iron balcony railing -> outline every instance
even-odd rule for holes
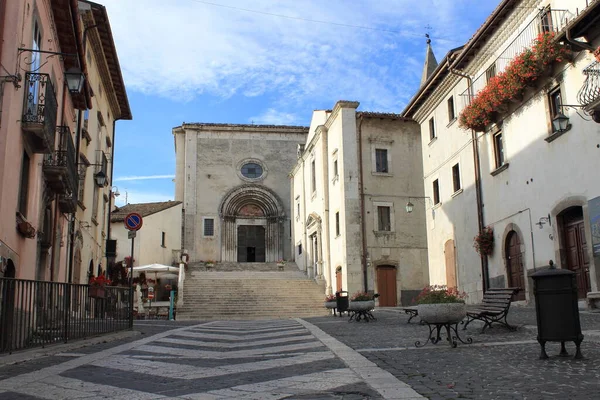
[[[532,47],[536,38],[542,33],[549,32],[560,32],[565,28],[573,14],[567,10],[545,9],[539,12],[523,29],[507,47],[501,52],[488,69],[472,80],[472,92],[470,88],[461,93],[460,97],[463,103],[463,107],[469,104],[470,100],[469,95],[476,96],[478,92],[484,88],[491,77],[499,73],[504,71],[509,64],[514,58],[525,50]]]
[[[131,300],[133,293],[130,288],[118,287],[105,287],[105,298],[90,298],[90,287],[86,285],[4,278],[0,278],[0,353],[45,346],[54,343],[65,342],[132,328]]]
[[[583,74],[587,77],[577,95],[577,99],[580,105],[587,106],[600,101],[600,62],[596,61],[583,69]]]
[[[75,149],[71,133],[68,126],[60,126],[55,128],[60,138],[60,145],[59,150],[55,151],[44,158],[43,165],[43,170],[48,186],[58,194],[75,193],[78,176],[77,171]]]
[[[25,131],[32,133],[36,136],[31,142],[33,151],[39,153],[48,153],[54,150],[56,119],[57,121],[57,101],[53,85],[49,75],[47,74],[27,72],[25,76],[25,90],[22,120],[22,126]]]

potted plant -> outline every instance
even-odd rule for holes
[[[212,260],[208,260],[203,263],[205,263],[205,267],[208,269],[213,268],[215,263],[216,262]]]
[[[23,221],[18,223],[17,228],[18,232],[23,236],[27,238],[35,238],[36,233],[36,229],[28,222],[27,221]]]
[[[419,317],[424,321],[431,324],[442,323],[459,323],[466,315],[466,306],[464,300],[466,297],[466,293],[460,291],[456,288],[448,288],[442,285],[432,285],[424,288],[420,293],[415,300],[417,307]]]
[[[284,259],[280,259],[277,261],[277,265],[279,269],[279,270],[283,270],[285,266],[286,262]]]
[[[374,296],[369,294],[366,292],[358,291],[351,297],[348,309],[352,311],[361,311],[370,310],[374,309],[375,305]]]
[[[337,306],[337,299],[335,294],[330,294],[325,297],[325,302],[324,304],[325,308],[330,309],[335,309]]]
[[[479,234],[474,237],[474,241],[473,245],[477,252],[482,256],[492,255],[494,244],[494,239],[493,228],[488,226],[483,229]]]
[[[98,276],[100,277],[91,277],[89,283],[89,297],[96,298],[106,298],[106,286],[110,285],[112,282],[103,275]]]

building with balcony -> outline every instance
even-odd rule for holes
[[[572,270],[576,274],[580,300],[588,297],[588,293],[597,291],[600,283],[600,240],[597,234],[600,217],[600,192],[595,171],[600,168],[598,153],[600,81],[598,63],[592,54],[600,44],[600,2],[581,0],[503,0],[465,46],[450,51],[425,80],[401,115],[417,121],[421,127],[425,195],[433,200],[426,214],[431,283],[457,286],[468,293],[470,302],[477,302],[486,287],[519,287],[523,289],[515,300],[533,299],[531,272],[547,267],[551,259],[558,267]],[[493,246],[480,254],[474,248],[474,239],[486,226],[493,230]]]
[[[114,138],[114,121],[131,117],[106,11],[103,6],[88,1],[51,0],[28,0],[0,2],[0,60],[4,67],[0,76],[0,209],[0,276],[63,282],[84,282],[80,269],[88,270],[88,266],[74,269],[73,260],[94,265],[106,265],[104,244],[108,236],[108,215],[112,169],[111,163]],[[103,171],[108,180],[95,190],[91,188],[99,171]],[[96,124],[93,129],[83,129],[91,124]],[[92,233],[87,236],[83,226]],[[96,123],[102,117],[103,124]]]
[[[395,114],[363,112],[356,111],[359,102],[338,101],[332,110],[314,111],[306,143],[299,146],[297,162],[290,173],[294,254],[295,263],[310,277],[325,281],[328,294],[343,290],[351,293],[368,290],[379,294],[378,306],[410,305],[412,300],[428,282],[428,272],[425,225],[425,199],[423,193],[421,147],[418,125],[414,121]]]

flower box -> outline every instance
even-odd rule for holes
[[[92,285],[89,288],[89,297],[94,298],[102,298],[102,299],[106,297],[106,288],[102,286],[98,286]]]
[[[353,300],[349,302],[348,310],[353,311],[366,311],[371,310],[375,308],[375,300],[357,301]]]
[[[325,308],[330,309],[335,309],[337,306],[337,301],[325,301],[324,304]]]
[[[24,221],[17,223],[17,229],[19,233],[23,236],[27,238],[35,238],[36,234],[36,229],[28,222]]]
[[[421,304],[417,305],[418,313],[419,317],[428,324],[445,323],[449,323],[454,324],[460,322],[466,315],[466,305],[463,303],[436,303],[432,304]]]

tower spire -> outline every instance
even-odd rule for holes
[[[433,52],[431,45],[431,41],[430,37],[427,32],[425,35],[427,39],[426,41],[427,45],[425,61],[422,76],[421,83],[421,87],[425,83],[433,72],[437,67],[438,63]]]

